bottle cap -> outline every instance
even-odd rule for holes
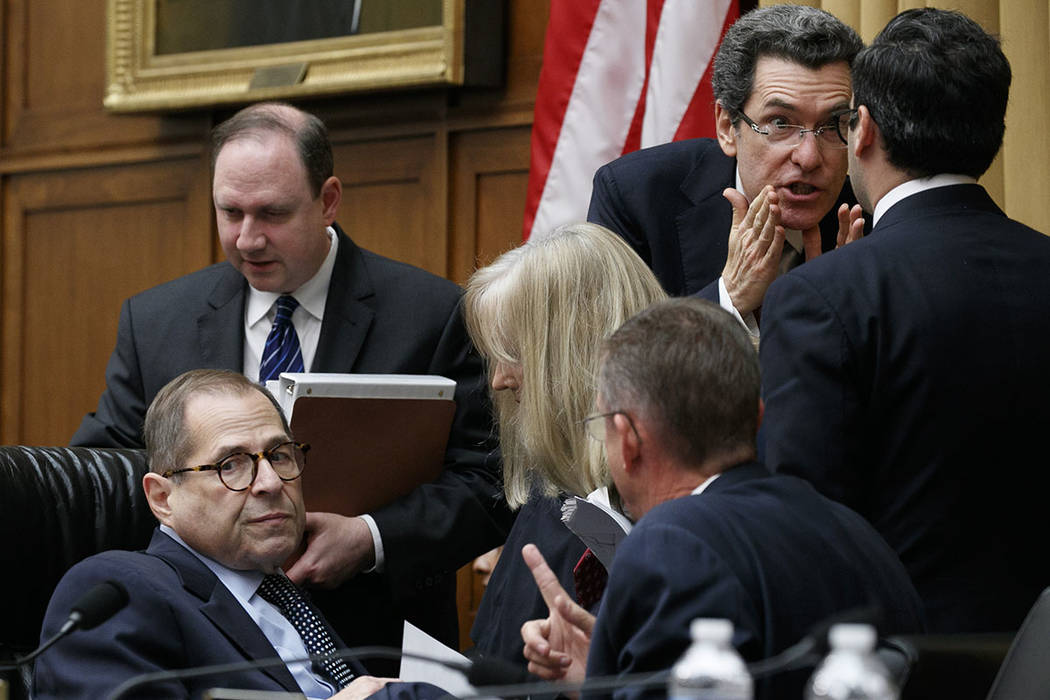
[[[713,618],[697,618],[692,621],[690,627],[690,632],[691,638],[695,641],[702,639],[719,643],[727,644],[731,641],[733,633],[733,624],[730,620]]]
[[[831,648],[837,650],[843,649],[867,652],[873,650],[876,642],[876,629],[869,624],[841,623],[833,626],[829,633],[829,640]]]

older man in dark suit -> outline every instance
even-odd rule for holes
[[[826,11],[804,6],[776,5],[750,11],[731,26],[718,48],[712,73],[717,139],[691,139],[633,152],[601,167],[595,175],[588,220],[608,227],[626,240],[653,270],[670,295],[698,294],[739,315],[754,335],[759,331],[752,312],[760,307],[765,290],[780,271],[860,236],[864,225],[846,178],[846,149],[834,127],[850,107],[849,65],[863,44],[855,32]]]
[[[102,625],[70,636],[38,658],[34,673],[34,698],[103,698],[143,674],[249,661],[274,661],[265,667],[141,685],[123,697],[195,698],[212,687],[303,693],[307,698],[362,698],[384,687],[385,681],[366,676],[359,662],[329,657],[312,663],[302,660],[309,654],[331,654],[343,645],[305,596],[280,570],[280,565],[298,547],[305,521],[301,482],[308,446],[295,442],[275,401],[263,388],[238,373],[225,370],[195,370],[181,375],[161,389],[147,414],[145,430],[150,469],[141,481],[150,507],[160,524],[145,552],[112,551],[91,556],[68,571],[54,592],[43,626],[43,639],[54,635],[83,591],[104,581],[114,581],[128,591],[129,604]],[[396,684],[392,697],[435,697],[436,688]]]
[[[976,180],[990,166],[1002,142],[1011,71],[997,40],[960,13],[927,9],[902,12],[857,58],[853,67],[854,115],[848,130],[850,170],[858,197],[875,222],[870,237],[789,273],[770,287],[761,321],[767,458],[771,468],[806,478],[826,495],[853,507],[873,523],[903,560],[923,600],[932,632],[986,632],[1015,630],[1050,577],[1044,542],[1044,492],[1034,487],[1047,456],[1042,434],[1050,423],[1050,376],[1042,349],[1050,346],[1050,238],[1006,217]]]
[[[456,642],[455,569],[503,540],[510,516],[499,495],[498,462],[484,399],[484,372],[462,326],[458,286],[419,269],[359,249],[334,222],[341,197],[341,181],[333,175],[332,149],[322,121],[289,105],[266,103],[246,108],[218,126],[213,135],[213,195],[220,242],[228,260],[132,297],[122,307],[116,347],[106,370],[107,387],[95,412],[87,416],[72,441],[75,445],[140,446],[143,412],[158,390],[174,376],[194,368],[227,368],[261,381],[289,371],[440,374],[456,380],[456,412],[443,475],[399,500],[362,518],[310,513],[305,524],[310,546],[289,574],[297,581],[333,587],[353,577],[347,589],[322,604],[348,642],[399,642],[402,618],[407,617],[450,644]]]

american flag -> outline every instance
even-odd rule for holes
[[[560,224],[585,220],[594,170],[624,153],[669,141],[702,136],[714,136],[713,99],[709,80],[713,56],[724,31],[739,15],[739,0],[552,0],[532,129],[530,173],[522,238],[544,234]]]

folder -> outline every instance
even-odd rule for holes
[[[289,419],[294,439],[311,444],[301,482],[307,511],[331,512],[350,516],[371,512],[406,494],[420,484],[435,480],[441,473],[455,409],[453,379],[432,375],[281,373],[274,393]]]

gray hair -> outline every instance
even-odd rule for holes
[[[735,124],[742,108],[752,91],[756,62],[763,56],[785,59],[813,69],[841,61],[851,65],[856,55],[863,47],[863,43],[854,30],[826,11],[812,7],[792,5],[775,5],[750,11],[732,25],[723,38],[715,58],[712,76],[713,97],[730,113]]]
[[[709,459],[745,448],[754,449],[758,423],[760,376],[758,357],[745,330],[730,314],[711,302],[690,297],[657,302],[622,325],[606,342],[597,387],[603,411],[625,411],[645,419],[666,452],[684,467],[697,467]]]

